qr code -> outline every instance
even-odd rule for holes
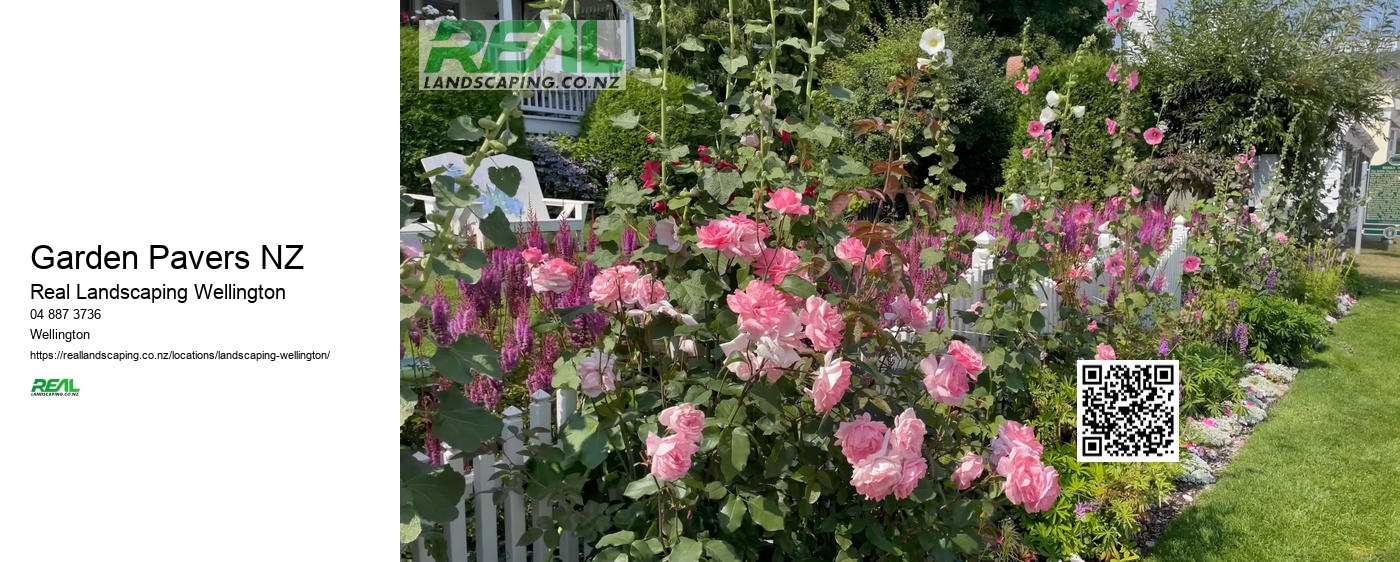
[[[1179,462],[1179,419],[1181,386],[1178,360],[1079,360],[1077,366],[1077,461],[1082,462]]]

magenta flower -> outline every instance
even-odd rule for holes
[[[1040,71],[1038,66],[1034,66],[1028,71],[1027,82],[1033,82],[1037,80],[1039,75]]]
[[[1111,63],[1110,67],[1105,75],[1110,82],[1115,83],[1119,82],[1119,76],[1117,70],[1116,63]]]
[[[1031,121],[1027,127],[1027,133],[1033,138],[1040,138],[1045,132],[1045,128],[1043,123],[1039,121]]]
[[[1105,118],[1105,124],[1109,135],[1113,135],[1116,134],[1117,123],[1113,119],[1109,118]]]
[[[1133,91],[1137,86],[1139,82],[1139,75],[1138,71],[1132,71],[1129,75],[1127,81],[1129,91]]]
[[[1027,95],[1029,92],[1029,86],[1025,82],[1021,80],[1017,80],[1015,83],[1015,88],[1023,95]]]
[[[1194,256],[1187,256],[1183,261],[1183,271],[1187,273],[1194,273],[1199,270],[1201,263],[1200,257]]]
[[[1143,137],[1145,142],[1150,145],[1157,145],[1161,143],[1164,135],[1161,130],[1155,127],[1152,127],[1143,132]]]

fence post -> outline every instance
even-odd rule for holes
[[[473,476],[466,473],[465,466],[464,452],[452,448],[444,442],[442,454],[450,469],[462,474],[466,482],[466,487],[462,497],[457,504],[458,517],[444,526],[444,535],[448,562],[467,562],[469,546],[466,536],[467,506],[467,498],[472,493],[474,482]]]
[[[1178,303],[1182,302],[1182,296],[1181,284],[1183,273],[1183,265],[1187,250],[1187,244],[1189,237],[1189,229],[1186,225],[1185,217],[1178,215],[1174,218],[1171,240],[1171,246],[1173,250],[1170,257],[1171,261],[1168,273],[1167,283],[1170,291],[1176,298]]]
[[[532,401],[529,407],[530,419],[530,437],[532,441],[542,444],[552,443],[552,407],[551,396],[542,389],[537,391],[531,396]],[[544,500],[538,500],[533,505],[534,526],[541,528],[553,524],[552,510],[550,505]],[[533,562],[550,562],[552,554],[542,537],[533,543]]]
[[[474,486],[476,491],[476,509],[475,518],[477,550],[476,562],[499,562],[497,512],[493,495],[498,483],[494,480],[496,456],[493,452],[476,456],[473,463]]]
[[[556,428],[562,431],[567,419],[577,409],[577,395],[573,389],[559,389],[556,394],[555,413]],[[559,551],[560,559],[564,562],[578,562],[580,557],[579,541],[575,533],[568,531],[563,531],[560,536]]]
[[[508,562],[526,562],[526,548],[518,542],[525,533],[525,507],[522,493],[517,484],[503,487],[504,521],[504,540],[505,556]],[[503,412],[504,426],[502,434],[503,442],[503,456],[510,465],[518,467],[524,464],[522,432],[523,424],[523,411],[512,405]]]

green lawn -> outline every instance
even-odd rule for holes
[[[1360,299],[1352,315],[1342,320],[1324,349],[1300,374],[1293,390],[1269,411],[1269,419],[1255,431],[1218,483],[1174,521],[1146,560],[1154,562],[1266,561],[1400,561],[1400,253],[1367,250],[1360,265],[1370,291]]]

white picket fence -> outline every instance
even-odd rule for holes
[[[501,454],[483,454],[474,458],[471,471],[465,471],[465,460],[458,451],[444,450],[443,461],[460,473],[465,473],[466,493],[458,505],[459,518],[445,525],[446,559],[439,561],[430,556],[421,537],[410,545],[413,562],[545,562],[555,560],[578,562],[592,550],[571,533],[562,532],[558,548],[549,548],[541,537],[529,545],[517,545],[530,524],[549,524],[553,509],[541,501],[528,506],[519,488],[504,487],[495,475],[503,466],[521,466],[525,463],[524,440],[530,439],[540,443],[553,443],[555,431],[577,409],[577,395],[570,389],[559,389],[553,396],[540,390],[532,396],[528,431],[523,429],[523,412],[514,406],[504,411]],[[952,299],[952,311],[967,310],[978,301],[985,302],[985,292],[996,258],[992,253],[993,235],[985,231],[977,236],[970,268],[962,275],[973,287],[972,297]],[[1165,275],[1163,290],[1181,301],[1181,284],[1188,232],[1184,218],[1176,217],[1169,246],[1147,279]],[[1043,278],[1034,289],[1044,306],[1040,308],[1046,319],[1046,332],[1058,329],[1060,298],[1057,285],[1051,280]],[[947,328],[965,337],[974,348],[985,349],[988,334],[976,332],[955,313],[947,321]],[[1103,302],[1102,295],[1110,280],[1105,273],[1078,286],[1078,295],[1093,302]],[[1098,240],[1099,255],[1091,261],[1091,266],[1113,254],[1118,240],[1102,228]],[[469,541],[467,526],[470,521],[476,540]],[[419,453],[420,461],[427,458]]]

